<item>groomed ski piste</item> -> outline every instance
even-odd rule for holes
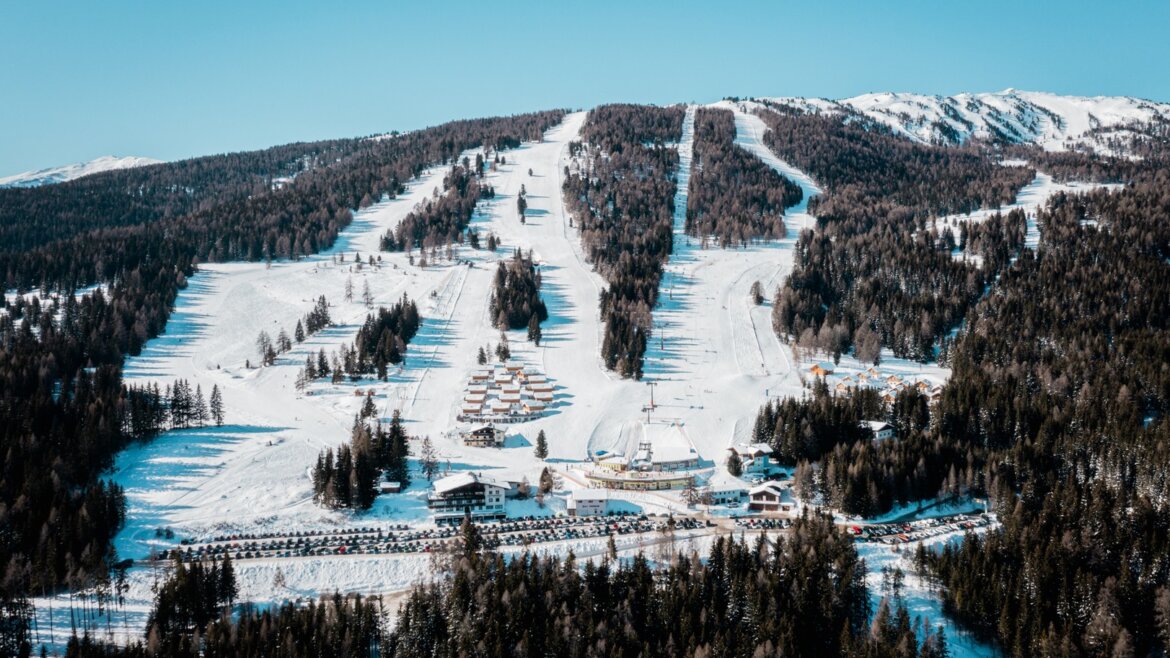
[[[112,477],[127,490],[127,524],[115,541],[119,557],[133,559],[125,608],[83,624],[65,596],[36,600],[40,641],[58,649],[81,627],[117,641],[141,638],[153,597],[152,584],[164,577],[166,565],[149,558],[185,539],[202,543],[216,536],[322,532],[361,527],[436,527],[426,506],[427,480],[417,471],[408,491],[380,496],[369,512],[328,510],[313,501],[310,471],[321,450],[347,442],[365,392],[373,391],[383,421],[399,410],[412,437],[430,437],[444,472],[470,471],[535,483],[546,465],[556,471],[560,487],[539,506],[532,500],[507,502],[509,517],[563,514],[569,492],[587,487],[588,458],[600,450],[627,452],[636,425],[645,437],[675,426],[699,455],[698,473],[715,485],[732,482],[724,465],[727,447],[748,438],[759,407],[767,397],[804,396],[807,369],[771,329],[771,295],[792,268],[792,248],[800,231],[815,226],[806,204],[820,190],[810,178],[776,157],[761,141],[766,128],[749,104],[722,104],[735,112],[738,144],[801,186],[806,199],[785,214],[786,238],[733,249],[705,248],[683,232],[695,106],[689,106],[680,145],[674,249],[665,270],[642,382],[626,380],[603,368],[597,294],[607,285],[587,261],[560,198],[569,142],[577,139],[587,113],[571,113],[541,141],[499,153],[507,160],[485,176],[497,197],[481,202],[470,224],[484,237],[490,232],[502,240],[495,252],[460,246],[451,260],[440,257],[422,268],[405,254],[378,251],[380,237],[441,186],[446,167],[428,169],[400,196],[359,211],[330,250],[295,262],[204,264],[181,293],[165,333],[125,364],[127,382],[168,384],[183,378],[207,394],[218,384],[226,405],[225,426],[169,432],[120,454]],[[538,419],[506,427],[507,441],[501,449],[466,447],[455,432],[462,390],[475,369],[478,347],[498,343],[487,309],[495,267],[517,249],[531,251],[542,275],[541,294],[550,312],[539,348],[526,340],[524,330],[507,332],[514,362],[534,366],[556,384],[556,404]],[[399,596],[411,585],[437,577],[431,555],[405,554],[320,555],[236,561],[241,599],[263,604],[340,592]],[[371,378],[335,385],[320,379],[299,393],[294,382],[308,355],[350,344],[369,311],[360,293],[367,284],[376,310],[407,295],[418,303],[424,321],[402,368],[391,371],[385,382]],[[332,325],[279,356],[274,366],[257,367],[256,336],[289,332],[322,294],[329,300]],[[672,541],[659,535],[618,537],[623,556],[640,550],[664,559],[673,551],[704,550],[716,533],[735,532],[725,518],[712,527],[678,533]],[[677,491],[622,492],[643,514],[692,515]],[[587,558],[604,553],[603,537],[541,543],[528,550]],[[923,366],[883,355],[883,368],[923,373]],[[551,454],[542,462],[533,455],[536,434],[544,430]],[[769,300],[756,307],[748,294],[753,281],[761,281]],[[526,222],[520,223],[515,200],[523,185],[528,198]],[[931,619],[943,619],[937,598],[923,595]],[[927,365],[928,375],[945,382],[947,370]],[[354,301],[343,299],[347,278],[354,282]]]

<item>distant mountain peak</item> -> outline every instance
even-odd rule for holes
[[[962,93],[949,96],[894,92],[875,92],[835,101],[798,98],[775,98],[769,100],[808,111],[853,114],[866,118],[912,140],[924,143],[955,145],[977,138],[1010,143],[1031,143],[1051,151],[1086,149],[1103,154],[1124,154],[1122,144],[1133,138],[1141,139],[1149,126],[1170,122],[1170,104],[1123,96],[1066,96],[1046,92],[1024,91],[1010,87],[998,92]]]
[[[78,163],[26,172],[6,177],[0,179],[0,187],[33,187],[64,182],[106,171],[126,169],[161,163],[162,161],[149,158],[132,156],[125,157],[111,156],[104,156],[82,163]]]

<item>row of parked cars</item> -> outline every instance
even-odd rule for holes
[[[734,520],[737,527],[753,530],[760,529],[785,529],[791,527],[793,520],[786,518],[764,517],[735,517]]]
[[[264,538],[246,535],[228,535],[216,537],[212,542],[202,544],[184,540],[179,547],[158,552],[155,559],[168,560],[178,556],[187,561],[220,559],[228,555],[235,559],[285,558],[332,555],[420,553],[443,549],[456,542],[458,527],[416,528],[395,525],[393,529],[373,528],[352,528],[335,531],[311,531],[282,536],[269,535]],[[703,528],[707,523],[693,518],[683,517],[671,520],[641,516],[624,516],[598,517],[555,517],[511,519],[502,522],[477,524],[490,544],[514,546],[601,536],[612,534],[620,535],[663,531],[672,523],[676,530]]]
[[[396,530],[403,531],[411,529],[406,525],[393,525],[381,527],[356,527],[326,530],[310,530],[286,532],[256,533],[240,533],[214,536],[209,542],[237,542],[251,540],[280,539],[288,538],[313,537],[325,535],[343,535],[370,534]],[[187,537],[180,541],[182,545],[197,543]]]
[[[849,527],[850,533],[859,541],[881,542],[887,544],[896,544],[916,541],[951,532],[973,530],[987,525],[992,521],[988,515],[982,513],[972,515],[962,514],[951,516],[917,520],[913,522],[878,524],[864,526],[856,525]]]

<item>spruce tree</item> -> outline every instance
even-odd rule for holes
[[[742,476],[743,472],[743,466],[742,461],[736,451],[732,450],[728,458],[726,463],[729,474],[736,477]]]
[[[235,601],[238,594],[238,588],[231,559],[230,554],[225,552],[223,561],[219,570],[218,597],[225,605],[230,607]]]
[[[210,400],[210,413],[211,417],[217,426],[222,426],[224,419],[224,405],[221,392],[217,384],[213,384]]]
[[[196,389],[196,393],[193,404],[193,420],[197,426],[201,427],[205,426],[208,418],[208,409],[207,404],[201,389],[201,385],[197,385]]]
[[[429,437],[424,437],[421,452],[421,468],[428,481],[433,481],[439,470],[439,464],[436,451]]]
[[[538,433],[536,440],[535,451],[534,453],[537,458],[543,460],[547,458],[549,453],[548,452],[547,438],[543,429],[541,429]]]
[[[372,418],[377,416],[377,410],[373,396],[373,390],[370,390],[367,394],[362,408],[360,414],[362,418]]]

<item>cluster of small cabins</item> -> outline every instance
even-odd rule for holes
[[[518,364],[507,364],[494,368],[484,368],[472,372],[464,391],[458,420],[465,422],[513,423],[522,422],[541,416],[554,400],[554,385],[531,367]]]
[[[942,396],[942,387],[922,378],[917,379],[896,374],[881,372],[877,367],[871,366],[859,372],[848,372],[829,362],[820,362],[811,366],[809,372],[813,377],[823,378],[830,389],[839,394],[847,393],[856,388],[870,388],[879,389],[881,398],[886,404],[893,404],[898,394],[911,387],[927,397],[931,403],[938,402]]]

